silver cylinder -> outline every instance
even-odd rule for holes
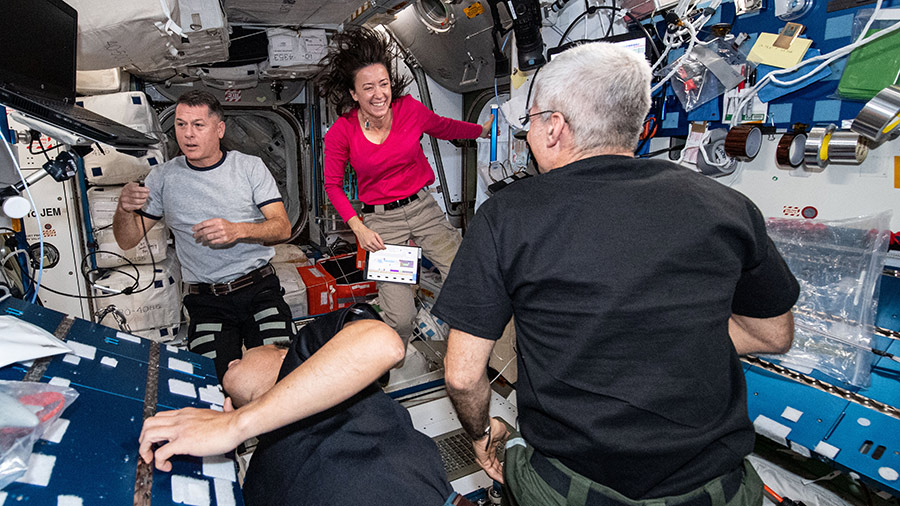
[[[851,124],[851,130],[876,142],[880,142],[894,133],[900,125],[899,113],[900,115],[900,86],[890,85],[882,90],[866,104]]]
[[[869,150],[866,138],[856,133],[847,131],[835,131],[832,134],[827,147],[829,161],[836,164],[859,165],[866,159]]]
[[[829,159],[827,146],[832,134],[836,130],[836,125],[831,124],[826,127],[814,127],[808,132],[806,142],[804,146],[804,161],[807,167],[815,167],[824,168],[829,164]]]

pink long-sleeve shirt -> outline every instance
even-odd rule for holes
[[[393,120],[389,135],[382,144],[374,144],[366,138],[358,119],[358,109],[354,109],[343,115],[334,123],[325,136],[324,181],[325,190],[332,204],[345,222],[357,214],[343,190],[344,169],[348,160],[356,173],[360,200],[369,205],[383,204],[407,197],[435,181],[434,173],[423,152],[420,142],[423,133],[445,140],[465,138],[472,139],[479,137],[482,131],[481,125],[450,119],[437,115],[409,95],[403,95],[392,103]]]

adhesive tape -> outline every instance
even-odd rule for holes
[[[890,85],[882,90],[866,104],[851,124],[851,130],[876,142],[879,142],[899,132],[897,128],[900,122],[900,86]]]
[[[730,156],[740,161],[750,161],[757,155],[761,147],[762,141],[762,133],[758,126],[752,125],[738,125],[731,129],[728,133],[725,139],[725,152]]]
[[[779,166],[795,168],[799,166],[803,163],[804,147],[808,136],[804,133],[788,132],[783,135],[777,144],[775,157],[776,162]]]

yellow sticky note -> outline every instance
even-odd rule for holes
[[[778,35],[769,33],[760,33],[759,37],[747,57],[748,60],[759,63],[781,68],[787,68],[792,67],[800,62],[812,43],[811,39],[798,38],[794,40],[788,49],[778,48],[773,45]]]

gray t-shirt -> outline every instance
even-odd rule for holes
[[[189,283],[222,283],[230,281],[266,264],[274,255],[274,249],[261,244],[240,242],[224,246],[207,246],[193,239],[192,227],[200,222],[214,218],[222,218],[231,222],[261,222],[266,219],[260,209],[269,204],[282,201],[282,197],[271,174],[260,158],[229,150],[218,163],[210,167],[198,168],[190,165],[182,155],[150,171],[144,183],[150,190],[150,197],[141,214],[153,219],[165,217],[166,223],[174,233],[177,257],[181,264],[183,280]]]

